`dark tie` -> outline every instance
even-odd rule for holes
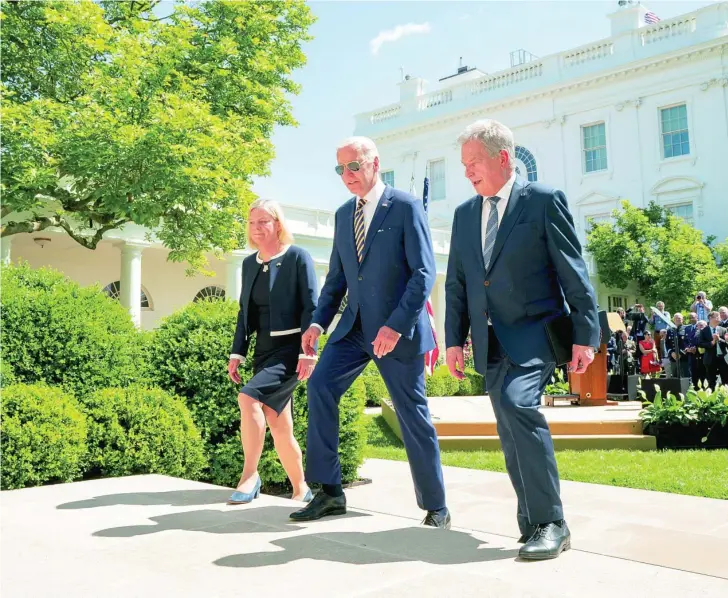
[[[488,269],[495,243],[498,230],[498,218],[497,203],[500,198],[496,196],[487,198],[487,201],[490,202],[490,210],[487,223],[483,254],[485,269]]]
[[[363,211],[364,206],[367,201],[365,198],[361,198],[357,205],[354,222],[354,227],[355,241],[359,263],[361,263],[363,256],[365,240],[365,221]]]

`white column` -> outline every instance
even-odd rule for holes
[[[236,251],[226,256],[226,270],[227,274],[226,281],[226,299],[235,302],[239,301],[242,289],[243,261],[246,256],[242,252]]]
[[[9,236],[1,239],[0,242],[0,248],[1,252],[0,257],[0,261],[4,264],[8,265],[11,261],[11,249],[13,236]]]
[[[435,314],[436,329],[439,347],[441,351],[445,351],[445,334],[444,330],[445,324],[446,298],[445,300],[445,274],[438,274],[436,278],[436,282],[434,291],[435,299],[433,307]]]
[[[133,322],[137,327],[141,327],[141,298],[142,264],[142,252],[147,245],[126,242],[121,249],[120,301],[123,306],[128,309]]]

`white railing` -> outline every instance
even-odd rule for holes
[[[596,72],[660,54],[673,49],[669,43],[661,44],[663,40],[673,40],[674,50],[707,40],[721,38],[727,35],[728,10],[725,3],[717,3],[686,15],[623,33],[617,36],[546,57],[473,80],[460,82],[455,78],[451,86],[395,104],[357,115],[357,134],[366,134],[373,125],[397,126],[421,117],[428,118],[428,110],[440,106],[445,106],[454,111],[474,102],[485,102],[508,95],[516,95],[531,87],[556,85],[574,77],[582,77],[591,69]],[[635,48],[641,48],[639,55],[635,55]]]
[[[473,83],[471,90],[472,94],[480,94],[520,83],[527,80],[539,77],[543,74],[543,64],[540,62],[536,62],[514,68],[496,75],[483,78]]]
[[[422,110],[449,103],[453,100],[453,89],[446,89],[444,90],[428,94],[422,97],[419,104],[419,109]]]
[[[573,67],[584,63],[602,59],[612,56],[614,52],[614,44],[610,41],[605,42],[601,42],[570,51],[563,54],[563,60],[565,67]]]
[[[396,104],[389,106],[372,113],[370,117],[370,123],[375,124],[382,122],[393,119],[399,116],[401,108],[400,104]]]
[[[658,23],[647,28],[641,33],[641,41],[643,46],[667,39],[694,33],[696,31],[697,23],[696,17],[692,17],[680,18]]]

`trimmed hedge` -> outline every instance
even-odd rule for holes
[[[3,363],[7,363],[18,382],[32,383],[41,382],[61,387],[80,398],[102,388],[126,385],[144,379],[146,370],[144,350],[144,336],[139,334],[132,322],[126,309],[103,293],[97,286],[83,287],[51,269],[33,269],[26,265],[2,265],[2,290],[0,294],[3,326],[0,342]]]
[[[156,473],[189,479],[198,479],[206,464],[203,442],[183,401],[158,388],[147,388],[140,386],[131,386],[124,389],[115,388],[98,391],[86,399],[84,407],[89,419],[88,436],[90,475],[119,476]]]
[[[5,490],[39,485],[51,482],[69,482],[80,478],[83,472],[87,450],[87,430],[86,419],[74,397],[57,388],[53,388],[43,384],[30,385],[17,384],[3,388],[2,397],[0,431],[0,449],[2,453],[2,470],[0,487]]]

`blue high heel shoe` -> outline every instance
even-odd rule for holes
[[[260,477],[259,477],[251,493],[245,493],[238,491],[233,492],[228,501],[228,504],[233,505],[250,503],[254,499],[259,497],[262,483]]]
[[[311,489],[309,487],[309,489],[306,494],[302,500],[302,502],[306,503],[310,503],[313,499],[313,494]]]

